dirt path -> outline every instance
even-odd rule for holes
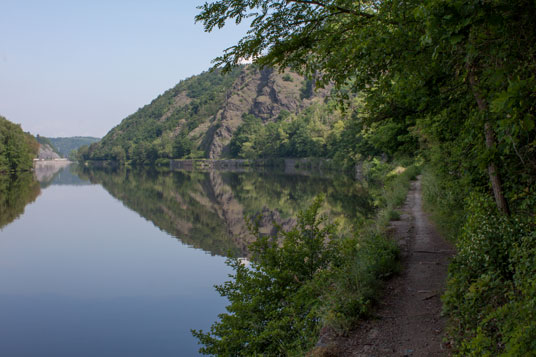
[[[400,221],[392,222],[393,233],[401,247],[403,268],[401,274],[388,282],[383,300],[376,311],[376,318],[365,322],[348,338],[341,342],[338,355],[343,356],[443,356],[448,355],[442,344],[444,320],[440,315],[441,311],[440,297],[444,289],[448,262],[453,253],[453,248],[441,238],[422,209],[421,184],[420,180],[413,182],[404,207]]]

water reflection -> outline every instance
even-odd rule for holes
[[[26,205],[36,200],[41,191],[39,183],[35,179],[32,173],[21,173],[15,176],[5,175],[6,176],[0,175],[0,229],[2,228],[16,219],[23,213]]]
[[[34,166],[34,173],[36,178],[40,183],[42,189],[54,185],[87,185],[91,183],[87,180],[81,179],[75,172],[77,165],[67,161],[37,161]]]
[[[92,184],[87,180],[82,179],[75,173],[76,167],[71,162],[63,161],[37,161],[34,166],[34,172],[25,172],[14,175],[0,175],[0,229],[17,219],[24,211],[26,205],[35,201],[40,194],[41,190],[53,185],[87,185]]]
[[[260,217],[260,233],[272,233],[274,221],[287,230],[294,224],[294,218],[299,211],[307,207],[320,192],[326,196],[323,212],[344,222],[346,227],[358,216],[368,216],[372,207],[372,201],[366,190],[358,183],[341,175],[334,177],[298,175],[291,175],[271,171],[239,172],[225,172],[217,171],[199,172],[177,171],[157,171],[153,169],[94,169],[82,168],[78,173],[82,178],[101,185],[112,195],[129,208],[135,211],[161,229],[189,245],[217,255],[235,254],[247,256],[247,247],[253,238],[250,234],[244,217]]]

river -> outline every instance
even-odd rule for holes
[[[273,220],[286,229],[292,226],[297,212],[306,207],[319,194],[325,194],[323,212],[345,227],[369,214],[373,202],[361,184],[341,175],[328,176],[318,173],[286,173],[267,170],[236,172],[207,171],[199,172],[140,169],[92,170],[69,166],[51,173],[0,180],[0,337],[0,356],[195,356],[199,347],[189,329],[207,329],[225,309],[226,301],[218,295],[212,285],[224,283],[231,271],[225,264],[225,255],[230,254],[248,257],[247,245],[253,240],[244,217],[258,217],[261,234],[274,233]]]

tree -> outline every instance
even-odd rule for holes
[[[192,142],[184,131],[181,131],[177,137],[176,137],[174,142],[173,143],[172,151],[173,157],[178,158],[182,158],[190,154],[193,146]]]

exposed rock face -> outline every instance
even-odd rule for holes
[[[217,114],[213,121],[212,127],[216,128],[211,138],[208,157],[212,159],[220,158],[228,153],[229,145],[233,134],[243,121],[241,117],[245,114],[253,114],[266,122],[275,120],[282,111],[297,113],[316,101],[323,100],[329,93],[329,88],[316,90],[308,99],[303,96],[304,79],[297,74],[289,71],[282,73],[269,69],[259,70],[254,67],[245,67],[243,71],[229,92],[223,108]]]
[[[58,159],[61,157],[47,144],[40,144],[37,158],[41,160],[51,160]]]

